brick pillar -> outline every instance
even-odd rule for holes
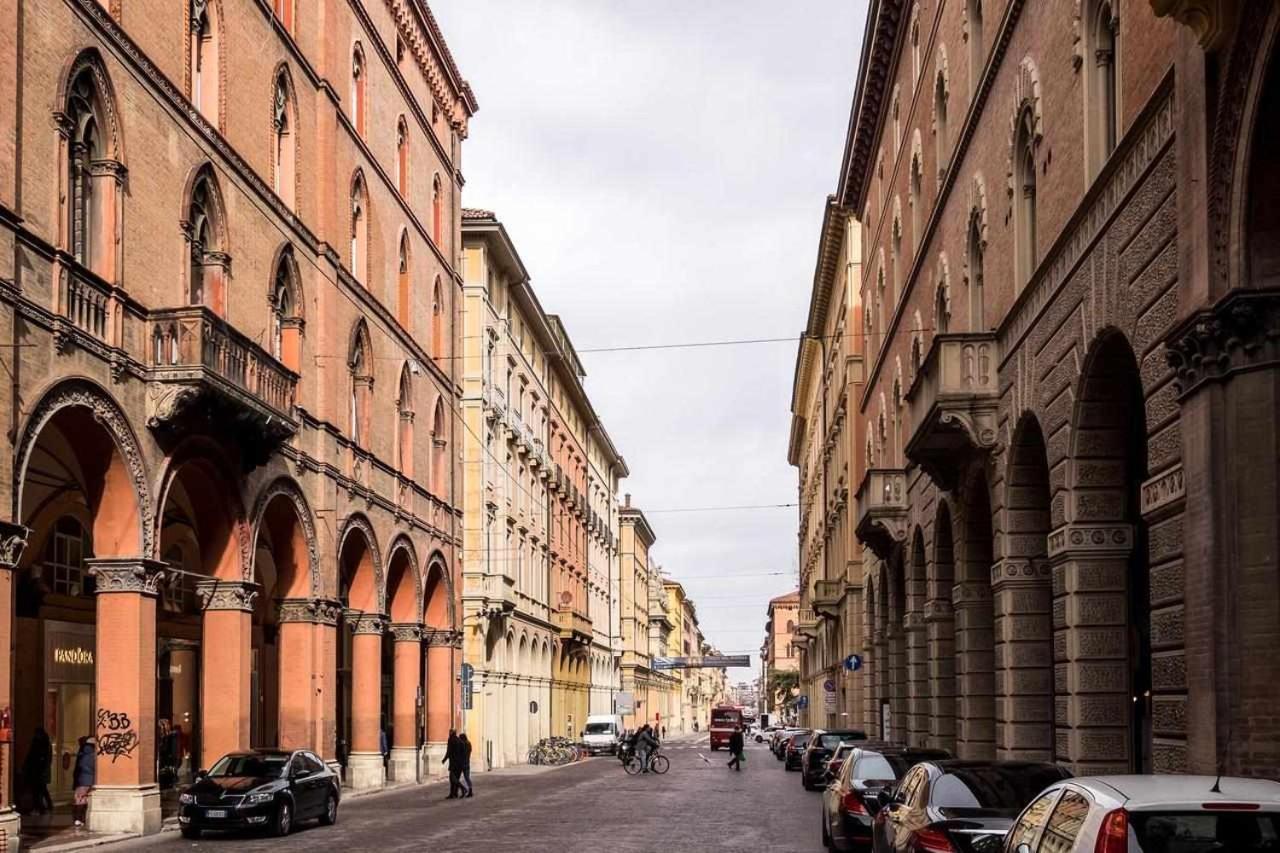
[[[347,763],[348,777],[351,786],[357,790],[381,787],[385,781],[385,770],[380,748],[381,734],[381,672],[383,635],[388,627],[385,615],[349,610],[344,615],[353,632],[352,647],[352,717],[351,748]]]
[[[420,673],[422,654],[422,625],[415,623],[398,623],[390,626],[394,641],[393,734],[389,766],[390,779],[397,782],[418,781],[417,741],[417,710],[421,689]],[[476,743],[483,742],[477,737]]]
[[[96,782],[91,795],[89,826],[93,832],[155,833],[161,826],[160,795],[155,780],[156,627],[155,608],[158,585],[164,580],[164,563],[140,558],[110,558],[85,561],[96,580],[96,734],[97,741]]]
[[[929,736],[928,745],[933,748],[945,749],[954,753],[956,749],[956,681],[954,613],[950,599],[930,599],[925,606],[925,620],[928,643],[928,665],[930,685]]]
[[[1066,726],[1059,725],[1055,734],[1057,759],[1069,765],[1076,775],[1127,773],[1130,767],[1129,717],[1130,713],[1126,592],[1127,562],[1132,543],[1132,528],[1125,524],[1065,525],[1049,533],[1049,557],[1054,573],[1053,625],[1056,645],[1061,647],[1063,662],[1055,664],[1055,696],[1066,698]]]
[[[990,585],[982,582],[955,584],[953,591],[953,603],[955,614],[955,631],[958,702],[957,713],[957,755],[966,759],[990,759],[995,758],[993,689],[994,685],[992,636],[993,626]]]
[[[0,709],[11,709],[13,702],[13,673],[14,623],[13,573],[19,565],[30,531],[21,525],[0,521],[0,648],[7,651],[0,655]],[[20,818],[13,805],[12,784],[14,774],[12,742],[0,742],[0,766],[4,767],[0,775],[0,849],[17,851],[20,837]]]
[[[202,684],[201,747],[200,766],[207,768],[224,755],[251,747],[251,713],[252,621],[253,603],[258,594],[258,585],[248,582],[211,579],[197,583],[197,591],[203,606],[202,656],[201,677]]]
[[[425,751],[429,775],[441,775],[446,771],[441,762],[450,730],[453,726],[452,715],[452,640],[452,632],[447,630],[429,629],[424,632],[424,643],[426,647],[426,679],[425,692],[426,712]]]
[[[1008,558],[993,566],[996,730],[997,757],[1003,760],[1027,760],[1052,761],[1054,752],[1053,735],[1054,707],[1050,568],[1047,561]]]

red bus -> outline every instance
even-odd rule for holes
[[[742,726],[743,722],[742,712],[737,706],[715,706],[711,711],[709,728],[710,734],[710,748],[714,751],[722,747],[728,747],[730,737],[736,729]]]

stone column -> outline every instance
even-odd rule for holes
[[[969,759],[990,759],[995,757],[994,728],[994,686],[992,636],[993,625],[989,585],[984,582],[955,584],[953,590],[956,630],[957,687],[958,691],[957,750],[959,757]]]
[[[252,621],[253,603],[258,594],[258,585],[249,582],[211,579],[197,582],[197,592],[203,606],[202,657],[201,675],[203,702],[200,766],[207,768],[224,755],[251,747],[251,709]]]
[[[279,674],[279,744],[282,749],[310,749],[327,758],[334,758],[332,739],[326,740],[326,721],[332,726],[333,721],[328,719],[334,688],[332,659],[325,651],[332,643],[321,642],[324,636],[332,637],[341,608],[339,602],[323,599],[290,598],[278,600],[277,607]]]
[[[954,613],[950,599],[940,598],[927,601],[925,605],[925,618],[928,646],[928,665],[930,683],[929,736],[928,745],[933,748],[945,749],[954,753],[956,749],[956,679]]]
[[[14,618],[13,573],[19,565],[30,531],[21,525],[0,521],[0,648],[10,650],[14,648],[13,622]],[[20,818],[14,807],[12,798],[13,750],[11,742],[0,742],[0,802],[0,849],[17,851],[20,838]],[[11,709],[13,704],[13,656],[11,650],[0,656],[0,708]]]
[[[439,629],[427,629],[423,634],[426,647],[426,713],[425,754],[429,775],[435,776],[444,775],[447,771],[442,762],[449,732],[452,727],[452,689],[453,685],[452,658],[453,632]]]
[[[997,758],[1004,760],[1053,761],[1054,752],[1054,709],[1050,567],[1045,560],[1006,558],[992,567],[994,607],[996,726]]]
[[[1047,543],[1054,575],[1053,615],[1055,643],[1063,647],[1062,662],[1055,665],[1055,695],[1066,700],[1066,727],[1059,726],[1056,733],[1058,759],[1068,764],[1076,775],[1087,775],[1130,772],[1130,720],[1126,586],[1128,556],[1133,542],[1132,526],[1125,524],[1067,524],[1051,532]]]
[[[380,747],[381,713],[381,672],[383,635],[388,627],[385,615],[347,610],[344,615],[353,632],[352,647],[352,719],[351,748],[347,762],[348,779],[353,789],[360,790],[381,787],[385,781],[385,772]]]
[[[96,581],[96,736],[98,744],[95,785],[90,800],[89,827],[93,832],[146,834],[158,832],[161,825],[160,795],[155,780],[156,628],[155,609],[158,587],[164,578],[164,563],[140,558],[106,558],[85,561]]]
[[[929,734],[930,691],[927,626],[922,612],[909,612],[904,617],[907,675],[908,741],[911,746],[923,747],[927,745]]]
[[[393,736],[389,766],[390,780],[397,782],[412,782],[418,779],[417,738],[417,701],[420,689],[420,670],[422,650],[422,625],[417,623],[398,623],[390,625],[394,641],[393,723]]]

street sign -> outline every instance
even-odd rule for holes
[[[635,699],[633,693],[626,691],[622,691],[616,694],[615,702],[616,706],[616,713],[620,715],[629,715],[635,713]]]
[[[809,701],[807,695],[802,695],[797,698],[796,705],[797,709],[804,709],[808,707]]]
[[[462,710],[473,710],[473,688],[471,680],[467,680],[463,682]]]
[[[846,671],[855,672],[861,669],[863,665],[863,657],[857,654],[850,654],[843,660],[843,666]]]
[[[833,679],[828,678],[824,682],[823,686],[825,691],[830,692],[834,692],[836,688],[836,685]]]
[[[468,684],[472,681],[474,670],[473,666],[468,663],[462,663],[460,672],[461,678],[464,684]]]

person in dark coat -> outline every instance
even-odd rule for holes
[[[462,769],[462,759],[460,753],[460,741],[455,730],[450,729],[444,758],[444,762],[449,765],[449,772],[450,790],[447,799],[454,799],[459,798],[459,792],[461,787],[460,780]]]
[[[34,802],[34,808],[37,813],[47,813],[52,811],[53,805],[48,788],[51,776],[52,755],[52,744],[48,734],[42,727],[37,726],[23,764],[22,775],[24,783]]]
[[[90,792],[95,782],[96,772],[96,739],[92,736],[80,737],[73,773],[74,797],[73,813],[74,825],[79,828],[85,824]]]
[[[742,762],[744,758],[745,740],[743,733],[742,728],[738,726],[731,735],[729,741],[728,748],[733,757],[727,764],[736,771],[740,771]]]
[[[651,754],[660,744],[650,725],[646,723],[641,728],[636,735],[635,744],[636,753],[640,761],[643,773],[650,772],[649,768]]]
[[[460,762],[460,768],[462,776],[465,781],[466,791],[462,796],[469,798],[473,796],[473,786],[470,774],[470,763],[472,751],[472,746],[465,732],[460,734],[458,740],[459,742],[458,751]]]

